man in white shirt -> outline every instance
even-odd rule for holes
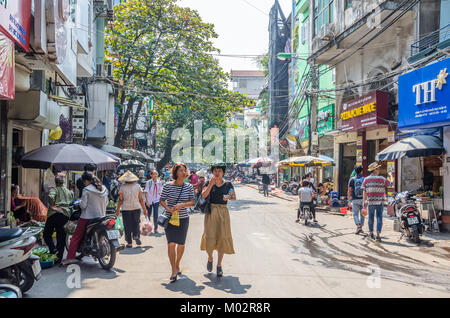
[[[144,192],[146,204],[149,220],[153,210],[154,224],[154,233],[158,233],[157,229],[158,227],[158,217],[159,203],[162,190],[162,184],[158,177],[158,173],[156,170],[152,170],[151,174],[151,178],[146,184]]]

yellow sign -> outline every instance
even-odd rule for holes
[[[372,103],[353,109],[349,111],[343,112],[341,115],[341,120],[345,120],[363,115],[368,113],[375,112],[376,110],[376,102],[372,102]]]

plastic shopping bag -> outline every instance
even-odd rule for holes
[[[180,226],[180,222],[179,213],[178,211],[174,211],[174,213],[172,213],[172,216],[170,220],[169,219],[169,223],[173,225],[174,226]]]
[[[64,228],[67,234],[68,233],[69,235],[73,235],[76,229],[77,225],[77,221],[69,221],[65,224]]]
[[[118,217],[116,220],[115,225],[115,229],[119,231],[122,237],[124,231],[124,227],[123,222],[121,217]]]
[[[152,227],[149,221],[146,219],[142,224],[140,228],[141,235],[145,236],[149,236],[150,235],[152,231]]]

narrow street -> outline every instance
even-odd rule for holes
[[[266,198],[250,187],[237,185],[238,200],[230,204],[233,233],[236,255],[226,256],[223,264],[224,276],[219,281],[214,273],[206,274],[206,254],[199,249],[203,226],[203,214],[192,214],[184,258],[181,265],[183,275],[173,284],[167,283],[170,273],[164,234],[143,237],[143,247],[122,251],[118,257],[114,270],[106,272],[90,260],[86,258],[81,265],[81,288],[68,289],[66,282],[71,273],[66,273],[66,269],[57,267],[43,270],[42,277],[25,297],[31,298],[44,297],[159,297],[167,298],[180,297],[408,297],[450,297],[450,249],[447,243],[434,244],[426,237],[419,247],[404,240],[398,242],[400,234],[392,231],[390,223],[384,228],[383,242],[379,244],[362,236],[355,235],[351,216],[328,215],[318,212],[319,225],[306,226],[295,223],[296,203],[273,197]],[[367,233],[367,224],[364,229]]]

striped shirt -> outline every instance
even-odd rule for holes
[[[177,186],[173,184],[168,183],[163,186],[160,201],[165,201],[170,209],[178,203],[185,203],[194,200],[194,194],[193,185],[185,182],[182,190],[182,186]],[[189,217],[189,214],[186,208],[183,208],[179,211],[180,219]],[[172,214],[166,211],[164,212],[168,217]]]
[[[363,184],[362,182],[362,187],[365,191],[368,205],[381,205],[385,203],[385,196],[386,192],[385,188],[389,186],[389,181],[385,178],[381,176],[375,175],[372,174],[364,179]]]

